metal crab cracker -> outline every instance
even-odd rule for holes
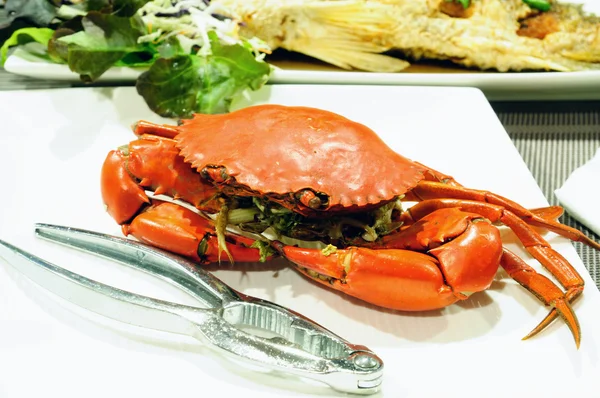
[[[275,371],[320,381],[339,391],[360,394],[371,394],[379,391],[382,381],[383,361],[365,346],[352,344],[307,318],[274,303],[237,292],[209,273],[189,261],[166,252],[132,240],[80,229],[46,224],[36,224],[35,233],[39,237],[103,257],[148,273],[177,286],[202,303],[203,307],[183,305],[136,294],[98,282],[55,265],[6,242],[0,240],[0,255],[25,275],[48,290],[80,306],[107,317],[126,323],[153,329],[191,336],[219,352],[252,365],[257,365]],[[269,338],[248,332],[242,327],[251,327],[278,337]]]

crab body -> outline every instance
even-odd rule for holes
[[[441,308],[467,298],[471,293],[488,289],[500,265],[516,280],[552,308],[551,314],[532,332],[537,333],[559,314],[568,323],[578,345],[580,333],[576,317],[569,304],[583,292],[583,281],[572,266],[530,226],[541,226],[568,237],[599,247],[578,231],[557,222],[561,208],[528,210],[499,195],[463,187],[451,178],[404,157],[390,149],[370,128],[333,113],[315,108],[260,105],[221,115],[197,115],[178,126],[158,125],[141,121],[133,128],[139,139],[108,154],[102,170],[102,193],[108,212],[123,228],[123,232],[146,242],[202,262],[220,261],[223,253],[236,261],[262,261],[278,256],[286,258],[303,274],[313,280],[378,306],[409,311]],[[503,247],[496,223],[502,223],[511,228],[529,252],[549,270],[565,288],[566,292]],[[189,203],[194,210],[157,198],[160,194]],[[402,208],[402,197],[419,203],[409,209]],[[152,199],[145,193],[154,191]]]
[[[414,186],[422,177],[424,169],[393,151],[367,127],[330,112],[312,108],[276,106],[271,105],[243,109],[232,115],[208,115],[198,114],[178,128],[177,145],[185,161],[207,181],[213,183],[228,196],[267,196],[270,200],[305,216],[341,212],[360,211],[392,200]],[[374,179],[373,175],[391,176],[390,178]]]

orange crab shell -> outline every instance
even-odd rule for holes
[[[198,114],[177,127],[177,146],[187,162],[198,171],[206,176],[206,168],[226,168],[217,172],[226,177],[221,181],[216,181],[236,194],[281,196],[284,206],[301,213],[311,212],[296,201],[295,195],[307,189],[327,196],[328,200],[319,210],[326,211],[352,211],[389,201],[413,187],[423,178],[424,168],[393,151],[368,127],[331,112],[307,107],[293,107],[277,105],[259,105],[220,115]]]

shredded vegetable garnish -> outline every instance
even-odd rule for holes
[[[138,10],[138,14],[146,25],[149,33],[138,38],[138,42],[143,43],[151,42],[156,44],[175,36],[186,53],[191,53],[196,49],[197,55],[204,56],[211,54],[211,45],[208,33],[215,32],[221,44],[228,45],[241,44],[252,51],[257,59],[263,59],[266,54],[271,53],[268,45],[263,41],[255,37],[250,39],[243,38],[239,35],[240,19],[217,1],[187,0],[174,1],[168,0],[155,0],[147,3]]]

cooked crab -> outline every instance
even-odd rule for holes
[[[497,194],[463,187],[452,178],[408,159],[391,150],[370,128],[333,113],[315,108],[260,105],[221,115],[196,115],[179,126],[159,125],[139,121],[133,130],[140,138],[108,154],[102,169],[102,194],[109,213],[123,227],[123,231],[143,241],[202,262],[214,262],[226,255],[236,261],[259,261],[280,255],[291,261],[300,272],[313,280],[378,306],[407,311],[436,309],[450,305],[490,286],[500,266],[514,279],[552,308],[551,313],[531,334],[537,333],[559,314],[568,323],[578,345],[580,338],[578,321],[569,303],[583,292],[584,281],[577,272],[532,226],[543,227],[567,237],[600,248],[580,232],[556,221],[562,210],[557,207],[529,210]],[[504,247],[496,223],[501,223],[511,228],[532,256],[547,268],[565,288],[565,292]],[[147,190],[186,202],[198,211],[146,196]],[[404,210],[402,200],[418,201],[416,205]]]

